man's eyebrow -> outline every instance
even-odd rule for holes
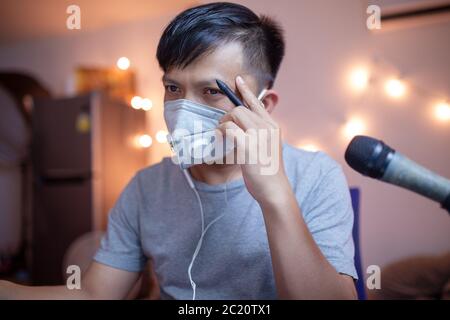
[[[202,80],[195,82],[195,86],[217,86],[215,79],[204,79],[206,80]]]
[[[195,84],[196,86],[203,87],[207,87],[207,86],[219,89],[220,90],[217,84],[216,79],[223,81],[225,83],[234,91],[235,89],[234,83],[229,84],[231,83],[230,82],[222,78],[218,77],[217,78],[207,79],[199,81],[196,83]]]
[[[199,87],[207,87],[207,86],[211,87],[218,88],[216,81],[216,78],[210,78],[212,79],[208,79],[200,80],[194,83],[194,86]],[[162,78],[162,81],[172,83],[179,86],[180,84],[176,81],[164,75]],[[229,84],[229,82],[218,77],[217,79],[221,80],[228,84],[228,85],[233,91],[234,89],[235,91],[234,85]]]
[[[178,85],[180,84],[176,81],[172,79],[171,79],[165,75],[162,77],[162,81],[164,82],[168,82]]]

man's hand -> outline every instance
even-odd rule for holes
[[[82,278],[81,290],[70,290],[65,286],[31,287],[19,285],[9,282],[0,280],[0,300],[8,299],[15,300],[57,300],[62,299],[67,300],[75,299],[80,300],[103,299],[107,300],[114,299],[124,299],[138,279],[138,274],[117,269],[95,262],[93,262]]]
[[[282,157],[282,146],[280,129],[277,124],[272,118],[262,102],[258,100],[247,85],[242,78],[238,76],[236,80],[237,87],[242,96],[244,101],[248,107],[240,106],[235,108],[224,116],[220,121],[219,129],[226,137],[235,141],[237,152],[237,158],[238,162],[241,166],[242,173],[246,186],[249,192],[261,206],[269,205],[269,202],[284,202],[281,196],[291,192],[291,189],[284,169]]]
[[[237,87],[248,107],[236,107],[221,119],[219,129],[226,137],[234,140],[236,144],[238,160],[241,165],[242,174],[248,190],[259,204],[263,212],[271,255],[274,274],[279,299],[352,299],[356,297],[353,281],[349,276],[338,274],[332,265],[328,262],[315,242],[305,222],[295,195],[289,182],[283,165],[281,136],[279,128],[263,105],[239,76],[236,80]],[[269,157],[269,161],[275,161],[275,169],[267,171],[263,169],[268,165],[263,156]]]

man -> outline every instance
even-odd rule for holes
[[[227,156],[243,152],[244,158],[264,146],[270,146],[272,159],[279,159],[275,170],[264,172],[265,164],[259,159],[254,163],[214,164],[196,164],[183,171],[169,159],[139,172],[125,189],[110,214],[107,234],[90,268],[82,278],[82,290],[69,291],[63,287],[29,288],[3,282],[0,287],[0,297],[21,298],[87,298],[117,299],[124,298],[137,279],[147,259],[151,259],[159,282],[162,299],[352,299],[356,297],[354,281],[357,277],[353,261],[354,248],[351,234],[353,215],[347,184],[339,166],[325,154],[301,151],[282,143],[278,134],[259,135],[259,132],[279,133],[279,128],[270,115],[277,105],[278,95],[272,86],[284,55],[284,40],[280,27],[270,18],[258,16],[244,6],[228,3],[213,3],[186,10],[176,17],[165,30],[159,44],[157,57],[164,74],[166,120],[169,131],[178,128],[180,122],[196,119],[207,110],[212,115],[223,112],[216,127],[226,138],[236,142],[236,149]],[[235,107],[217,86],[215,79],[224,80],[243,100],[245,106]]]

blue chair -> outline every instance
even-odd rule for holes
[[[355,246],[355,265],[359,279],[356,283],[356,287],[358,295],[358,300],[366,300],[367,298],[365,287],[364,274],[362,270],[361,256],[360,245],[360,233],[359,235],[360,227],[360,190],[357,188],[350,188],[350,192],[351,198],[354,214],[353,237]]]

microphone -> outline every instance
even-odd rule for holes
[[[368,136],[356,136],[351,141],[345,153],[345,159],[348,165],[355,170],[365,176],[368,176],[410,190],[428,198],[438,202],[450,213],[450,181],[425,168],[397,152],[382,141]]]

